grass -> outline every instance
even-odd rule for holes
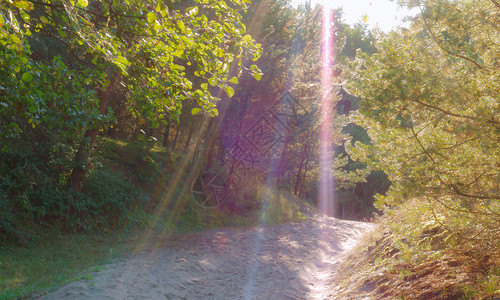
[[[377,221],[379,226],[361,241],[351,254],[345,260],[339,271],[337,281],[339,285],[336,290],[338,298],[363,297],[374,299],[497,299],[500,295],[500,254],[497,250],[498,239],[469,240],[457,231],[449,231],[430,219],[425,203],[414,200],[387,214]],[[456,244],[457,238],[462,241]]]
[[[245,227],[257,225],[269,225],[306,219],[301,213],[300,201],[291,194],[273,189],[272,193],[261,194],[261,202],[268,200],[268,205],[263,205],[261,210],[240,214],[236,214],[226,209],[202,209],[188,201],[178,220],[174,224],[166,222],[153,222],[152,220],[166,220],[172,217],[170,208],[166,209],[158,219],[151,215],[145,216],[146,220],[141,223],[142,229],[130,230],[124,235],[118,231],[106,234],[70,234],[61,235],[54,232],[50,232],[42,235],[30,245],[24,247],[16,246],[0,248],[0,299],[13,299],[34,296],[52,291],[72,281],[92,279],[91,272],[99,271],[107,264],[125,256],[136,248],[136,237],[145,231],[155,233],[164,233],[167,226],[172,226],[172,234],[183,234],[224,227]]]
[[[167,200],[162,212],[154,212],[164,192],[164,188],[175,168],[176,155],[168,152],[162,147],[152,147],[138,142],[134,143],[108,139],[100,139],[99,154],[95,162],[109,167],[113,170],[119,171],[147,191],[151,199],[151,207],[139,207],[132,212],[129,219],[130,224],[127,230],[105,228],[108,233],[68,234],[61,234],[54,229],[45,228],[32,243],[24,246],[0,246],[0,299],[11,299],[32,297],[52,291],[72,281],[93,279],[91,273],[102,269],[105,265],[125,256],[139,247],[138,243],[153,244],[155,238],[168,238],[169,234],[182,234],[223,227],[245,227],[257,225],[269,225],[306,219],[302,212],[304,203],[291,194],[280,189],[269,189],[261,185],[254,195],[251,206],[236,212],[229,208],[215,209],[203,209],[195,205],[180,187],[174,187],[175,191],[169,194],[174,200]],[[149,236],[149,241],[140,239],[144,236]],[[144,235],[145,231],[152,234]]]
[[[53,290],[73,280],[90,279],[89,273],[97,270],[103,265],[109,263],[121,255],[127,248],[127,243],[119,242],[117,235],[106,234],[55,235],[51,233],[40,237],[28,247],[17,246],[0,248],[0,299],[11,299]]]
[[[29,244],[24,246],[8,245],[0,245],[0,299],[13,299],[53,290],[71,281],[82,279],[90,279],[90,273],[99,269],[104,265],[120,257],[133,248],[135,244],[131,240],[135,233],[128,231],[125,236],[118,228],[114,233],[108,228],[102,230],[110,233],[74,234],[60,234],[57,229],[43,228],[35,233],[38,237]],[[122,173],[133,181],[136,185],[148,190],[155,178],[165,179],[166,175],[175,165],[175,155],[168,152],[165,148],[152,145],[142,142],[132,142],[103,138],[99,138],[99,150],[93,161],[94,164],[105,165],[111,169]],[[142,212],[142,216],[136,212],[130,216],[140,220],[135,220],[136,231],[139,226],[147,230],[147,221],[141,220],[150,218],[144,212],[142,207],[137,210]]]
[[[282,189],[265,187],[267,186],[258,186],[257,197],[260,209],[257,213],[260,223],[267,225],[271,225],[304,220],[307,218],[302,212],[309,207],[305,201],[299,199],[288,191]]]

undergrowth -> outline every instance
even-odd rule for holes
[[[396,209],[387,210],[385,216],[377,219],[378,227],[361,241],[355,250],[347,257],[338,274],[339,285],[336,290],[340,298],[364,295],[372,299],[493,299],[500,296],[500,264],[499,239],[486,234],[473,236],[465,235],[470,231],[469,224],[465,221],[460,225],[454,217],[454,226],[448,226],[449,211],[433,208],[426,202],[415,199]]]
[[[195,205],[185,187],[171,185],[179,156],[159,147],[142,142],[129,142],[107,139],[99,139],[98,153],[92,161],[82,195],[71,200],[73,206],[58,212],[69,218],[66,227],[56,222],[47,222],[38,226],[32,223],[28,232],[26,224],[18,234],[27,233],[29,237],[22,243],[0,243],[0,299],[11,299],[36,296],[54,290],[71,281],[92,278],[91,272],[97,271],[109,263],[139,249],[145,249],[154,244],[155,239],[169,239],[170,235],[189,233],[213,228],[269,225],[305,219],[303,203],[295,196],[283,190],[269,188],[261,185],[249,198],[242,209],[235,210],[235,205],[228,204],[216,209],[205,209]],[[48,201],[65,203],[66,191],[52,188],[50,184],[37,189],[48,206]],[[2,215],[2,206],[9,202],[0,201],[0,222],[10,221],[9,213]]]

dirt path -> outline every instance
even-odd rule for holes
[[[362,234],[371,228],[371,224],[348,221],[344,221],[326,217],[315,216],[308,220],[297,223],[246,229],[231,229],[213,230],[174,238],[162,250],[152,251],[145,251],[141,254],[118,263],[107,266],[103,271],[93,274],[93,280],[73,282],[50,294],[46,295],[40,299],[336,299],[331,293],[332,288],[331,284],[338,264],[344,254],[352,247]]]

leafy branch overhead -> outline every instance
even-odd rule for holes
[[[75,1],[49,0],[43,1],[9,1],[1,5],[0,23],[11,26],[2,26],[2,40],[15,50],[20,50],[27,44],[22,41],[34,31],[42,34],[54,36],[66,43],[72,54],[90,67],[105,70],[110,63],[122,73],[122,83],[129,89],[133,113],[144,118],[165,119],[167,115],[176,116],[180,111],[182,101],[192,99],[204,110],[214,113],[216,103],[221,96],[213,94],[211,86],[225,90],[228,96],[234,94],[232,86],[245,69],[258,79],[262,72],[254,65],[246,65],[250,61],[259,59],[261,48],[246,31],[241,15],[247,8],[248,1],[194,1],[190,7],[179,1]],[[104,88],[111,82],[109,78],[99,83]]]

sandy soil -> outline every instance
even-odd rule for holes
[[[337,267],[343,256],[354,246],[360,235],[371,229],[371,225],[367,223],[354,222],[319,216],[314,216],[309,220],[296,223],[245,229],[231,229],[213,230],[170,238],[160,250],[147,250],[117,263],[106,266],[102,271],[92,274],[92,280],[73,282],[50,294],[45,295],[40,299],[336,299],[331,290]]]

